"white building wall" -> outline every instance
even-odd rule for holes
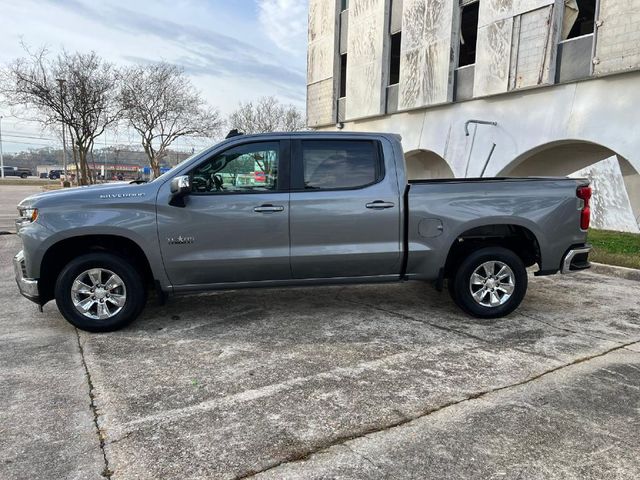
[[[590,225],[594,228],[635,233],[640,233],[640,227],[634,215],[629,197],[618,161],[616,157],[611,157],[570,175],[575,178],[588,178],[591,182],[593,193],[591,204],[592,220]]]
[[[389,54],[391,0],[351,0],[349,9],[342,16],[348,15],[348,31],[341,32],[348,45],[339,45],[339,0],[310,0],[310,31],[308,116],[310,127],[334,128],[337,117],[338,60],[340,51],[347,51],[348,60],[346,110],[344,130],[395,132],[402,135],[405,151],[424,151],[415,167],[426,171],[465,177],[507,174],[565,175],[616,154],[625,159],[622,174],[633,216],[640,215],[640,133],[636,127],[640,93],[640,0],[600,0],[600,17],[594,37],[595,59],[585,47],[591,37],[582,37],[579,75],[586,75],[584,66],[593,65],[594,76],[572,83],[555,84],[557,54],[565,13],[576,14],[565,6],[565,0],[481,0],[476,61],[475,66],[464,70],[473,72],[473,99],[455,102],[450,74],[456,62],[459,22],[459,0],[403,0],[402,5],[402,36],[400,84],[393,92],[398,95],[398,113],[386,114],[387,74]],[[469,135],[465,135],[465,123],[474,119],[497,122],[497,126],[468,124]],[[611,184],[616,189],[617,181],[599,181],[599,191],[605,191]],[[440,158],[447,164],[431,165],[429,158]],[[612,203],[618,206],[627,204],[617,200],[614,191]],[[619,218],[613,222],[623,228]]]

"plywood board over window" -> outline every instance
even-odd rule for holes
[[[555,42],[556,34],[553,20],[554,6],[547,6],[518,16],[515,20],[518,27],[514,34],[514,40],[513,47],[517,54],[512,62],[513,74],[511,85],[516,89],[551,83],[553,79],[550,74],[551,63],[555,56]]]
[[[447,102],[452,100],[451,60],[454,8],[458,8],[457,2],[448,0],[403,0],[402,40],[400,68],[400,78],[399,109],[409,109]]]
[[[556,11],[553,0],[483,0],[480,5],[474,88],[474,96],[483,96],[503,93],[509,90],[553,83],[555,71],[554,64],[556,51],[555,44],[559,37],[562,11]]]
[[[601,25],[597,30],[596,55],[594,61],[594,73],[599,75],[640,68],[640,0],[600,0],[600,9],[599,18]]]

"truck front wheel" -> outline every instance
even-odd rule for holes
[[[141,277],[134,267],[121,257],[106,253],[90,253],[78,257],[67,264],[58,275],[55,287],[55,297],[57,305],[65,319],[77,328],[92,332],[101,332],[114,331],[124,327],[137,318],[146,303],[146,290]]]
[[[460,264],[449,284],[453,298],[459,307],[471,315],[480,318],[496,318],[506,316],[515,310],[521,303],[526,293],[528,281],[526,269],[521,259],[512,251],[502,247],[487,247],[475,251],[468,255]]]

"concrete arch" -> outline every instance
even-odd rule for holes
[[[418,179],[430,179],[453,178],[455,177],[454,173],[445,159],[433,151],[419,149],[410,151],[405,153],[405,160],[407,172],[407,176],[409,180]]]
[[[617,155],[615,151],[595,143],[578,140],[562,140],[541,145],[530,150],[517,157],[499,172],[497,176],[565,176],[606,159]]]
[[[498,176],[566,176],[582,170],[604,160],[610,159],[610,161],[600,165],[599,169],[588,169],[585,175],[591,177],[595,191],[594,204],[594,215],[604,217],[604,210],[609,211],[608,216],[621,225],[637,223],[640,218],[640,174],[630,162],[613,150],[593,142],[578,140],[560,140],[541,145],[530,150],[517,157],[498,173]],[[628,227],[627,231],[638,231],[634,225]],[[632,218],[625,218],[626,212],[631,212]]]

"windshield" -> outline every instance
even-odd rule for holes
[[[198,157],[213,147],[206,147],[178,163],[178,164],[169,170],[153,180],[152,182],[163,180],[172,175],[175,169],[197,157]]]

